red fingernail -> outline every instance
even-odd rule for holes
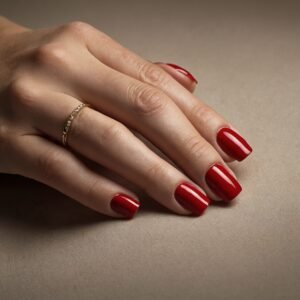
[[[229,128],[222,128],[218,131],[217,136],[217,141],[222,150],[230,156],[239,161],[241,161],[247,157],[252,151],[252,149],[248,143],[237,133],[231,129]]]
[[[220,164],[214,164],[207,172],[205,177],[206,181],[206,182],[213,192],[224,200],[226,201],[230,201],[234,198],[241,192],[242,188],[236,179],[229,173],[225,167]]]
[[[175,198],[178,202],[181,205],[186,209],[190,211],[194,214],[197,215],[201,215],[209,205],[210,203],[210,199],[202,192],[194,186],[186,182],[183,183],[182,183],[176,188],[175,193]]]
[[[132,218],[138,210],[140,205],[140,202],[127,195],[123,194],[116,194],[111,201],[111,208],[116,212],[122,215],[127,218]]]
[[[175,64],[170,63],[166,63],[166,65],[167,65],[174,68],[175,69],[179,72],[183,74],[189,78],[189,79],[197,84],[198,82],[196,78],[188,71],[185,69]]]

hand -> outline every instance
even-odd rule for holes
[[[98,164],[136,185],[154,199],[177,214],[186,215],[200,215],[208,207],[210,199],[230,201],[238,195],[241,189],[236,177],[225,163],[236,159],[240,161],[250,154],[251,148],[226,120],[192,94],[195,84],[190,74],[182,75],[184,71],[168,64],[153,64],[127,49],[102,32],[90,25],[82,22],[74,22],[52,28],[33,30],[14,24],[0,27],[1,42],[0,53],[0,172],[23,175],[42,182],[56,189],[98,212],[114,217],[132,218],[139,208],[138,197],[132,190],[89,167],[88,160]],[[72,111],[83,102],[91,105],[84,107],[74,119],[68,137],[68,144],[66,148],[61,144],[63,124]],[[138,133],[163,153],[159,155],[139,138]]]

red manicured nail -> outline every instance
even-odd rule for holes
[[[196,78],[188,71],[185,69],[175,64],[170,63],[166,63],[166,65],[167,65],[174,68],[175,69],[179,72],[183,74],[189,78],[189,79],[197,84],[198,82]]]
[[[206,181],[206,182],[213,192],[224,200],[226,201],[230,201],[234,198],[241,192],[242,188],[236,179],[229,173],[225,167],[220,164],[214,164],[207,172],[205,177]]]
[[[229,128],[222,128],[218,131],[217,136],[217,141],[222,150],[230,156],[239,161],[241,161],[247,157],[252,151],[252,149],[248,143],[237,133],[231,129]]]
[[[181,205],[186,209],[190,211],[194,214],[197,215],[201,215],[209,205],[210,203],[210,199],[202,192],[194,186],[186,182],[183,183],[182,183],[176,188],[175,193],[175,198],[178,202]]]
[[[132,218],[135,214],[139,208],[140,204],[140,202],[127,195],[123,194],[116,194],[111,201],[111,208],[116,212],[122,215],[127,218]]]

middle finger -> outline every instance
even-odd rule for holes
[[[220,155],[215,149],[196,129],[185,115],[169,96],[159,89],[136,79],[121,73],[101,63],[95,57],[91,56],[87,59],[86,66],[80,74],[76,83],[76,91],[80,98],[84,99],[90,103],[98,110],[118,120],[139,132],[159,148],[179,166],[198,184],[203,187],[210,197],[217,200],[223,199],[229,201],[236,197],[242,189],[232,172],[227,166]]]

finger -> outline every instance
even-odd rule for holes
[[[193,93],[198,83],[197,79],[188,71],[185,69],[177,65],[169,63],[155,62],[155,64],[159,66],[168,73],[183,86],[192,93]]]
[[[140,206],[137,196],[127,189],[87,168],[74,154],[67,150],[42,137],[25,135],[20,137],[15,140],[11,149],[11,155],[19,169],[19,174],[28,177],[32,178],[49,186],[78,201],[82,204],[105,215],[120,218],[133,218]]]
[[[210,201],[202,190],[180,171],[153,152],[126,127],[120,123],[90,108],[86,107],[80,111],[72,123],[72,129],[69,135],[68,144],[72,150],[120,175],[138,186],[154,199],[163,205],[176,213],[186,215],[191,214],[201,215],[208,206]],[[37,92],[36,97],[38,100],[33,101],[28,113],[34,126],[43,133],[51,137],[57,141],[61,140],[62,129],[66,118],[75,107],[81,102],[73,97],[63,94],[55,92],[48,92],[43,90],[43,92]]]
[[[240,161],[246,158],[253,150],[246,141],[234,128],[231,124],[210,107],[197,98],[188,91],[171,76],[154,64],[146,60],[124,47],[108,36],[92,27],[87,32],[85,37],[88,48],[93,55],[99,60],[105,64],[140,81],[150,84],[159,88],[172,98],[186,115],[201,134],[220,154],[225,161],[229,161],[236,160]]]
[[[86,70],[93,69],[93,76],[83,71],[78,79],[76,84],[81,98],[86,100],[90,103],[98,110],[118,120],[139,132],[152,142],[188,174],[188,176],[205,189],[209,196],[215,199],[220,199],[220,190],[224,190],[224,186],[218,183],[218,186],[211,187],[205,175],[213,165],[217,163],[224,165],[227,172],[231,172],[218,153],[199,133],[174,102],[164,93],[160,90],[152,86],[137,80],[99,63],[96,59],[91,56],[91,59],[87,59],[85,63]],[[224,199],[232,200],[240,191],[240,185],[235,181],[236,193]]]

